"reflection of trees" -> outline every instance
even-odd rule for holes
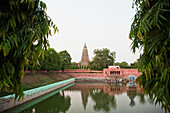
[[[32,113],[32,109],[35,109],[35,112],[38,113],[57,113],[61,112],[65,113],[70,108],[71,104],[70,101],[71,103],[71,98],[68,96],[65,97],[64,92],[62,94],[58,93],[53,96],[48,98],[41,102],[36,104],[33,106],[21,112],[25,112]]]
[[[102,110],[106,112],[109,112],[110,111],[110,107],[112,107],[114,110],[116,107],[116,103],[115,96],[114,95],[110,96],[111,95],[105,94],[104,95],[103,90],[93,90],[90,92],[90,96],[91,96],[93,101],[95,102],[94,109],[94,110],[98,111]]]
[[[153,105],[154,104],[154,100],[153,97],[146,97],[145,99],[145,94],[138,94],[139,99],[140,98],[139,102],[142,104],[145,104],[146,102],[147,101],[148,102]],[[146,99],[147,99],[147,100],[146,100]]]
[[[136,95],[136,91],[129,91],[128,90],[127,95],[130,99],[131,101],[129,105],[130,106],[132,107],[136,105],[135,104],[134,98],[135,98],[137,94]]]
[[[153,105],[154,103],[154,99],[152,97],[148,97],[147,100],[149,103]]]
[[[138,96],[140,99],[140,101],[138,101],[142,104],[145,104],[146,103],[145,96],[144,94],[138,94]]]

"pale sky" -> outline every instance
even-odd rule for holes
[[[133,54],[131,50],[130,45],[132,41],[128,39],[131,23],[132,23],[132,19],[135,13],[135,9],[132,9],[132,0],[43,0],[47,6],[47,14],[51,17],[53,21],[59,29],[59,34],[57,33],[51,37],[49,37],[50,47],[55,49],[58,52],[64,50],[68,51],[72,58],[72,62],[79,62],[81,59],[82,52],[85,41],[87,46],[90,60],[92,60],[93,54],[94,49],[98,49],[107,48],[111,51],[116,51],[116,62],[120,62],[125,61],[129,63],[133,63],[135,61],[139,58],[139,52]]]

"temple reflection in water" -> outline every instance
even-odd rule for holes
[[[96,83],[90,83],[92,84],[88,83],[76,83],[75,85],[69,88],[69,90],[76,90],[84,92],[87,91],[85,92],[90,92],[90,90],[94,90],[98,89],[103,90],[104,94],[113,95],[118,95],[124,92],[136,92],[136,94],[143,94],[143,90],[139,87],[137,85],[137,87],[133,89],[129,89],[127,85],[125,84],[117,83],[119,84],[114,83],[116,84],[106,84],[100,83],[102,84]]]
[[[50,96],[47,95],[40,98],[27,103],[25,105],[19,106],[4,113],[58,113],[89,113],[112,113],[110,112],[119,113],[144,113],[142,112],[151,113],[164,113],[164,112],[159,105],[154,106],[154,101],[145,94],[144,93],[141,88],[137,87],[133,88],[129,88],[127,84],[123,84],[119,83],[119,84],[91,83],[75,83],[75,84],[65,90],[55,91],[49,94]]]
[[[144,98],[144,93],[140,87],[133,88],[129,89],[129,87],[125,84],[120,83],[118,84],[115,83],[115,84],[91,83],[92,84],[86,83],[77,83],[73,86],[71,87],[66,91],[80,91],[81,93],[82,104],[84,109],[86,109],[88,101],[88,99],[89,95],[96,104],[94,105],[94,109],[98,110],[102,110],[108,112],[109,112],[109,106],[115,109],[116,107],[116,99],[115,95],[119,95],[123,93],[126,93],[130,100],[129,106],[133,107],[134,105],[135,107],[135,102],[134,100],[137,95],[141,96],[142,94]],[[104,106],[108,106],[108,108],[104,108]]]

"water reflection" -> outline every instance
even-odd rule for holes
[[[158,106],[155,108],[153,99],[150,98],[144,94],[143,90],[139,87],[138,86],[135,88],[129,88],[127,84],[108,84],[90,83],[92,84],[86,83],[76,83],[75,85],[66,90],[67,94],[69,94],[69,92],[81,92],[81,101],[84,111],[89,112],[98,112],[102,113],[114,112],[119,112],[124,110],[124,112],[130,113],[129,109],[131,108],[135,108],[133,110],[134,112],[143,113],[143,111],[139,110],[141,109],[145,109],[148,112],[152,113],[152,112],[156,113],[160,113],[165,111],[161,111],[159,106]],[[71,112],[75,110],[71,110],[67,112]],[[92,105],[92,109],[90,108]],[[139,105],[141,108],[139,109]],[[141,105],[143,105],[143,108],[142,107]],[[89,107],[88,105],[89,103]]]
[[[134,105],[135,107],[135,102],[134,100],[137,95],[139,95],[140,99],[140,102],[144,104],[145,100],[143,90],[142,92],[141,88],[137,87],[134,89],[129,89],[126,84],[93,84],[79,83],[69,88],[72,90],[77,90],[81,91],[82,102],[84,107],[84,109],[86,109],[89,93],[90,95],[90,96],[95,103],[95,105],[93,107],[95,111],[99,111],[101,110],[107,112],[111,111],[110,110],[110,108],[115,109],[116,109],[116,100],[115,95],[119,95],[123,93],[123,92],[127,92],[127,96],[129,97],[130,101],[129,106],[133,107]]]
[[[91,92],[90,90],[90,95],[92,99],[95,103],[94,107],[93,107],[95,111],[102,111],[100,110],[107,112],[111,111],[110,110],[110,108],[116,109],[114,108],[116,108],[116,103],[115,96],[114,95],[110,95],[103,92],[105,91],[102,90],[92,90]]]
[[[154,103],[153,99],[152,99],[145,95],[141,88],[138,87],[134,88],[130,88],[125,84],[113,84],[93,83],[77,83],[66,89],[46,99],[35,104],[30,105],[29,109],[28,106],[25,110],[14,110],[17,111],[21,111],[21,113],[84,113],[113,113],[111,112],[118,113],[144,113],[142,112],[151,113],[161,113],[165,112],[161,110],[159,105],[155,106]],[[22,105],[20,108],[22,107],[22,109],[23,109]]]
[[[25,112],[26,113],[61,113],[59,112],[65,113],[70,108],[71,104],[70,101],[71,103],[71,98],[69,96],[65,96],[64,92],[63,91],[59,93],[58,93],[53,96],[46,99],[39,103],[34,105],[35,106],[32,106],[29,108],[21,112],[21,113]]]
[[[141,104],[145,104],[146,103],[145,96],[144,94],[138,94],[138,97],[141,99],[139,100]]]
[[[89,93],[90,92],[86,90],[82,90],[81,93],[82,102],[84,110],[85,110],[87,105]]]
[[[133,91],[129,91],[128,90],[127,95],[130,99],[130,104],[128,105],[132,107],[135,106],[135,101],[134,100],[137,94],[136,91],[132,90]]]

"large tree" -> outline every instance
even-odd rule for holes
[[[56,52],[53,48],[49,48],[46,52],[45,50],[44,57],[45,58],[39,58],[42,60],[39,61],[40,65],[40,69],[42,70],[53,71],[57,71],[61,69],[62,61],[60,57],[59,53]]]
[[[125,61],[120,62],[122,63],[117,62],[113,64],[120,66],[120,68],[128,68],[128,63]]]
[[[133,68],[138,68],[139,60],[136,61],[130,64],[130,67]]]
[[[79,67],[78,68],[78,63],[74,62],[72,62],[70,68],[71,69],[78,69]]]
[[[133,41],[132,44],[132,48],[133,52],[135,52],[137,48],[142,48],[143,52],[139,60],[139,68],[143,74],[139,77],[139,81],[142,86],[143,84],[144,91],[148,92],[149,94],[153,96],[155,95],[156,103],[160,102],[162,103],[162,107],[166,110],[170,111],[170,90],[169,92],[170,86],[170,66],[169,68],[170,62],[170,20],[170,0],[134,0],[133,2],[133,6],[135,6],[136,10],[136,14],[135,14],[133,22],[131,26],[131,30],[129,35],[131,40]]]
[[[110,52],[110,50],[106,48],[102,48],[104,49],[95,49],[93,53],[94,53],[95,56],[94,56],[92,61],[90,63],[91,66],[89,67],[92,67],[98,70],[103,70],[103,68],[107,68],[109,65],[113,65],[113,64],[115,60],[115,58],[116,52],[112,51],[114,52]]]
[[[50,28],[51,26],[55,29],[54,30],[55,33],[57,29],[53,23],[51,19],[46,13],[46,4],[41,1],[37,0],[1,0],[0,7],[0,26],[1,24],[0,31],[0,84],[0,90],[4,88],[7,88],[15,93],[15,99],[19,96],[18,100],[19,99],[24,96],[21,81],[21,79],[24,75],[24,65],[26,64],[28,55],[34,56],[31,61],[36,61],[38,56],[40,56],[43,50],[49,45],[48,42],[48,36],[52,34]]]
[[[63,51],[61,51],[59,52],[61,60],[62,60],[62,64],[61,68],[62,72],[63,73],[65,69],[69,68],[69,67],[71,64],[71,59],[72,59],[69,53],[65,50]]]

